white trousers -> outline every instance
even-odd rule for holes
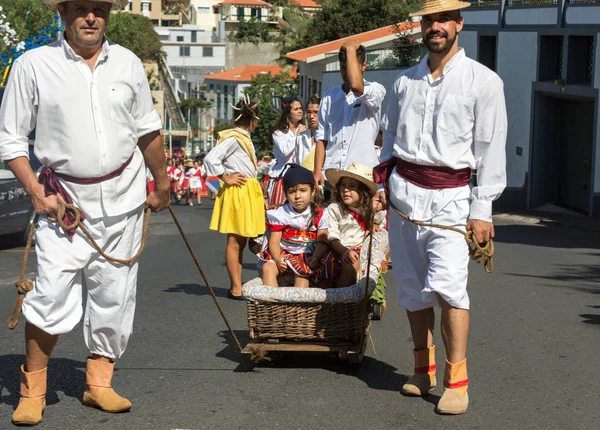
[[[403,307],[412,312],[438,306],[440,297],[452,306],[461,309],[469,309],[469,299],[467,291],[468,269],[469,259],[468,246],[463,235],[452,231],[434,228],[420,227],[401,218],[394,210],[389,209],[389,225],[390,248],[393,271],[397,287],[398,303]],[[464,230],[469,212],[469,201],[464,199],[450,202],[427,222],[448,225],[450,220],[455,221],[450,224]]]
[[[84,339],[90,353],[116,359],[120,357],[125,350],[132,331],[135,307],[138,264],[125,265],[110,263],[100,256],[80,230],[70,240],[58,224],[49,222],[44,215],[39,220],[35,235],[37,259],[37,275],[34,289],[26,295],[22,310],[27,321],[51,335],[63,334],[71,331],[83,315],[83,290],[87,294],[83,327]],[[143,205],[133,211],[122,215],[95,219],[87,219],[83,222],[96,242],[109,256],[121,259],[128,259],[136,253],[141,243],[143,224]]]

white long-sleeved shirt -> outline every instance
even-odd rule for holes
[[[316,142],[322,140],[327,142],[323,171],[329,168],[345,169],[353,163],[358,163],[370,166],[378,165],[378,159],[374,147],[375,140],[378,134],[382,112],[382,106],[386,91],[384,87],[378,83],[365,81],[364,92],[359,98],[350,90],[347,94],[342,90],[342,86],[333,87],[325,92],[319,110],[319,126],[315,135]]]
[[[470,218],[491,221],[492,202],[500,196],[506,185],[506,161],[505,148],[507,132],[507,116],[502,80],[493,72],[476,61],[469,59],[461,49],[446,65],[441,76],[434,80],[431,75],[427,56],[416,66],[400,74],[394,85],[382,123],[383,139],[382,162],[394,156],[416,164],[435,166],[445,166],[455,169],[470,168],[477,171],[477,185],[471,189],[467,186],[454,189],[436,190],[427,190],[407,182],[394,171],[390,181],[392,202],[414,219],[429,220],[453,200],[470,199]]]
[[[100,177],[117,170],[134,154],[132,161],[120,176],[96,185],[80,185],[61,181],[79,208],[90,218],[120,215],[139,207],[146,199],[144,158],[137,145],[139,138],[161,128],[161,121],[153,106],[151,93],[141,61],[130,51],[118,45],[105,41],[93,72],[88,65],[61,37],[57,42],[29,51],[15,61],[0,109],[0,159],[7,160],[28,156],[28,136],[35,127],[36,133],[34,152],[40,161],[57,172],[80,178]]]
[[[277,129],[272,135],[274,146],[273,152],[276,159],[276,164],[270,169],[270,177],[278,177],[283,171],[287,163],[296,163],[296,155],[295,151],[296,147],[297,134],[289,130],[285,133]]]
[[[241,173],[248,178],[255,178],[257,175],[257,170],[249,155],[245,151],[234,137],[229,137],[211,150],[206,156],[203,161],[208,176],[219,176],[225,173],[229,174],[236,173]],[[249,133],[245,130],[238,128],[238,130],[249,136]],[[254,151],[254,147],[251,149]]]

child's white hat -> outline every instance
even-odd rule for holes
[[[376,194],[378,190],[378,186],[373,179],[373,168],[369,166],[355,163],[353,163],[345,170],[332,168],[325,171],[328,182],[329,181],[336,189],[339,182],[342,177],[348,177],[356,180],[366,185],[372,194]]]

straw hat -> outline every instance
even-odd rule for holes
[[[417,11],[408,15],[411,17],[420,16],[463,9],[471,6],[471,3],[465,2],[458,0],[420,0],[420,9]]]
[[[342,177],[348,177],[356,180],[366,185],[373,194],[376,194],[378,190],[378,186],[373,179],[373,168],[362,164],[352,163],[346,170],[330,168],[325,171],[328,182],[329,181],[336,189]]]
[[[114,10],[122,9],[129,3],[128,0],[89,0],[92,1],[96,1],[111,4],[111,9]],[[69,1],[75,1],[73,0],[43,0],[44,4],[51,8],[56,9],[57,5]]]

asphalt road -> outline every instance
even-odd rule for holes
[[[49,368],[48,405],[40,429],[364,429],[600,429],[600,264],[600,234],[582,230],[532,225],[506,217],[497,218],[496,268],[493,275],[485,274],[482,267],[473,263],[469,285],[472,305],[472,325],[469,348],[470,409],[464,416],[438,416],[433,411],[442,389],[424,399],[401,397],[399,388],[412,370],[412,348],[409,329],[403,310],[394,304],[395,290],[391,274],[388,279],[389,309],[382,320],[371,325],[376,354],[370,345],[358,373],[325,357],[299,354],[254,369],[239,365],[240,357],[229,338],[224,324],[167,212],[151,216],[151,236],[141,261],[135,329],[127,352],[117,364],[113,387],[135,404],[131,412],[113,416],[81,405],[86,353],[80,326],[59,341]],[[213,287],[242,344],[248,342],[245,303],[225,299],[229,283],[224,263],[224,237],[207,229],[211,211],[210,201],[201,206],[175,208]],[[18,368],[24,359],[23,323],[15,331],[0,330],[0,429],[11,428],[10,416],[19,399]],[[0,238],[0,315],[4,322],[14,299],[14,285],[23,250]],[[255,258],[247,252],[243,279],[253,278]],[[443,345],[436,332],[438,367],[443,370]],[[27,272],[34,272],[35,264],[30,264]]]

